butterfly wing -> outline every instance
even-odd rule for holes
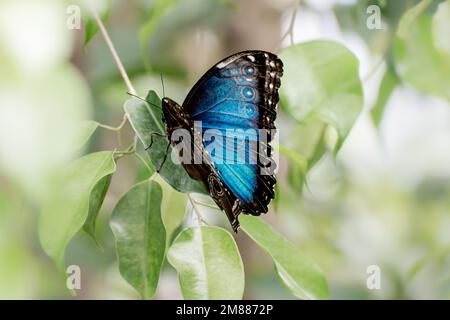
[[[274,123],[276,116],[276,106],[279,100],[278,91],[282,74],[282,62],[272,53],[261,51],[244,51],[228,57],[209,70],[195,85],[183,103],[183,108],[190,116],[198,129],[204,134],[209,130],[219,131],[223,136],[221,153],[216,149],[209,153],[215,173],[236,198],[238,209],[234,211],[236,215],[241,211],[256,215],[267,212],[269,202],[274,196],[273,186],[276,182],[273,172],[275,166],[271,156],[271,149],[269,143],[272,138],[272,132],[275,128]],[[264,138],[264,143],[260,143],[262,139],[259,129],[269,130]],[[236,146],[243,148],[243,152],[236,152]],[[211,142],[204,142],[206,150]],[[226,132],[233,130],[233,137]]]
[[[162,100],[163,112],[163,120],[166,126],[166,131],[171,143],[177,148],[172,150],[178,151],[178,156],[181,163],[186,171],[192,179],[202,181],[208,192],[217,204],[226,214],[234,231],[237,232],[239,225],[238,216],[243,209],[235,204],[238,200],[234,194],[226,187],[217,174],[215,166],[202,141],[202,133],[194,125],[193,119],[174,101],[166,97]],[[200,163],[193,163],[192,159],[200,159]],[[184,133],[184,137],[179,137],[182,130]],[[188,155],[188,159],[183,160],[185,155]],[[176,130],[181,130],[175,135]]]

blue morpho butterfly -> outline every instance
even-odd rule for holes
[[[163,121],[169,138],[173,144],[179,144],[180,140],[174,141],[170,138],[176,129],[185,129],[191,136],[190,141],[180,142],[187,144],[179,150],[181,158],[184,150],[191,150],[190,159],[200,156],[201,163],[181,163],[192,179],[202,181],[210,195],[219,207],[224,210],[235,233],[239,227],[238,215],[242,212],[247,214],[258,215],[268,212],[268,204],[274,197],[274,187],[276,180],[273,175],[275,164],[271,156],[270,142],[275,129],[276,107],[279,100],[278,91],[283,70],[283,65],[280,59],[272,53],[261,51],[243,51],[222,60],[206,72],[194,86],[181,106],[166,96],[162,100]],[[221,144],[222,150],[208,148],[213,141],[206,141],[204,134],[212,129],[222,134],[222,142],[215,137],[216,146]],[[244,148],[245,161],[237,161],[237,150]],[[262,138],[260,129],[266,129],[266,137]],[[234,129],[232,138],[228,133],[230,129]],[[249,161],[250,157],[257,160]]]

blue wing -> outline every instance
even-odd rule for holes
[[[276,181],[273,175],[274,163],[271,157],[271,149],[268,144],[272,138],[271,131],[275,129],[274,122],[276,115],[276,105],[278,101],[278,90],[282,73],[282,62],[273,54],[261,51],[245,51],[232,56],[220,62],[206,73],[198,82],[191,91],[183,104],[183,108],[188,112],[194,121],[194,125],[204,134],[204,144],[214,164],[214,170],[223,183],[229,188],[240,202],[241,207],[245,209],[250,213],[258,215],[262,212],[267,212],[267,205],[274,196],[273,187]],[[216,134],[211,140],[207,140],[208,134]],[[264,132],[258,129],[270,130]]]

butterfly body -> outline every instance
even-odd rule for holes
[[[181,159],[185,150],[190,150],[190,159],[201,159],[201,163],[181,162],[185,169],[193,179],[202,181],[210,195],[221,209],[226,213],[234,231],[239,227],[238,217],[241,212],[257,215],[268,212],[268,204],[274,196],[273,188],[276,182],[274,176],[275,164],[271,156],[270,142],[275,131],[276,106],[278,102],[278,90],[282,73],[282,62],[274,54],[262,51],[245,51],[233,55],[223,60],[210,69],[195,85],[181,106],[169,98],[162,99],[163,118],[169,139],[177,129],[183,129],[189,133],[191,139],[172,141],[172,143],[178,145]],[[212,132],[222,138],[209,140],[205,137]],[[235,151],[240,148],[240,152]]]

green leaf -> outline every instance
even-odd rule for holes
[[[90,198],[91,192],[100,180],[106,176],[112,174],[116,168],[113,156],[113,152],[105,151],[86,155],[74,161],[57,177],[54,185],[53,192],[45,202],[39,220],[39,236],[41,244],[46,253],[54,260],[60,272],[65,275],[64,260],[64,253],[67,246],[72,238],[84,224],[88,215]]]
[[[92,237],[94,241],[98,244],[95,234],[95,229],[97,217],[104,200],[107,192],[109,188],[112,177],[112,174],[110,174],[105,176],[101,179],[97,183],[91,193],[89,203],[89,208],[88,215],[84,224],[83,229]]]
[[[433,18],[431,14],[427,13],[423,13],[431,1],[422,1],[418,5],[407,11],[401,19],[399,29],[394,44],[394,54],[397,70],[400,78],[417,89],[429,94],[437,95],[448,100],[450,100],[450,61],[450,51],[444,50],[436,46],[437,36],[443,37],[441,35],[433,35]],[[448,10],[448,4],[444,3],[439,6],[438,11],[444,10]],[[443,35],[448,38],[449,35]]]
[[[316,120],[312,120],[301,123],[297,123],[288,136],[302,137],[298,139],[291,139],[287,140],[285,145],[280,145],[280,152],[289,162],[288,183],[294,190],[301,191],[306,182],[307,173],[314,165],[325,153],[328,149],[325,142],[325,135],[327,124],[322,121]]]
[[[79,130],[80,131],[79,136],[79,142],[75,148],[73,149],[77,150],[82,148],[87,142],[98,127],[98,123],[94,121],[90,120],[86,120],[81,122]]]
[[[119,201],[113,211],[110,224],[116,241],[116,247],[120,272],[127,282],[131,284],[141,295],[145,299],[151,299],[154,295],[158,284],[161,268],[163,263],[166,246],[166,235],[163,223],[161,217],[161,208],[162,190],[160,186],[156,181],[148,180],[133,186]]]
[[[432,6],[431,12],[434,13],[433,18],[432,26],[433,38],[433,42],[436,49],[443,52],[447,54],[447,58],[450,53],[449,28],[448,23],[450,20],[450,0],[441,0],[436,2],[440,3],[434,8]]]
[[[409,36],[411,30],[410,29],[418,18],[424,13],[427,8],[432,4],[433,0],[422,0],[416,5],[404,13],[399,22],[397,33],[400,37],[404,38]]]
[[[410,281],[425,267],[429,264],[433,262],[439,261],[439,259],[441,259],[450,254],[450,243],[449,245],[445,245],[437,248],[433,250],[415,263],[410,269],[407,277]]]
[[[328,286],[326,280],[317,266],[300,252],[299,249],[294,246],[278,233],[270,226],[265,223],[259,218],[248,215],[242,215],[240,218],[241,229],[251,238],[267,253],[271,256],[274,261],[277,274],[282,282],[295,296],[304,299],[324,299],[328,298]]]
[[[372,120],[376,126],[380,126],[379,125],[382,119],[387,102],[391,94],[395,88],[400,82],[393,69],[387,69],[381,81],[377,100],[374,106],[371,111]]]
[[[174,232],[180,227],[183,222],[185,217],[187,198],[186,194],[178,192],[168,184],[158,175],[155,179],[161,186],[163,190],[163,197],[161,209],[162,211],[162,218],[165,228],[166,232],[167,246],[171,245],[170,244],[171,240],[173,240]]]
[[[284,64],[285,73],[280,91],[280,98],[283,108],[298,121],[303,122],[318,119],[335,127],[338,133],[338,140],[335,146],[335,154],[339,149],[342,143],[348,134],[363,106],[363,99],[361,82],[358,75],[358,60],[347,48],[335,42],[319,40],[321,41],[312,41],[288,47],[281,52],[280,56]]]
[[[89,15],[86,21],[85,26],[85,38],[83,46],[85,48],[99,30],[98,24],[97,23],[93,17]],[[105,8],[104,8],[100,18],[105,24],[109,19],[110,14],[111,10],[111,1],[107,0],[105,4]]]
[[[302,155],[307,161],[308,170],[313,167],[316,162],[324,155],[327,150],[326,139],[326,132],[328,125],[321,121],[309,121],[302,123],[298,123],[291,132],[291,136],[302,137],[301,139],[291,139],[286,143],[292,150]]]
[[[83,45],[85,48],[87,45],[92,39],[97,32],[98,32],[99,28],[94,19],[90,18],[86,21],[85,28],[85,39]]]
[[[287,147],[279,144],[279,152],[289,160],[289,171],[288,182],[293,188],[301,190],[306,180],[306,175],[308,168],[307,158],[306,160],[302,154],[298,153]]]
[[[152,139],[152,133],[156,132],[165,135],[166,133],[164,124],[162,120],[161,101],[154,91],[150,91],[146,99],[148,103],[138,99],[132,98],[126,101],[124,108],[130,122],[134,130],[145,147],[150,146]],[[174,164],[171,159],[172,146],[169,147],[167,158],[160,172],[160,174],[169,185],[181,192],[197,192],[206,193],[205,188],[201,183],[190,178],[186,171],[181,164]],[[153,145],[147,151],[154,167],[159,169],[163,161],[169,140],[165,137],[153,135]]]
[[[230,233],[223,229],[216,227],[202,226],[183,230],[174,241],[168,252],[168,260],[173,267],[178,271],[181,290],[185,299],[241,299],[243,295],[245,281],[243,264],[236,244]]]
[[[275,213],[278,213],[279,206],[280,204],[280,200],[281,190],[280,183],[276,183],[274,187],[274,198],[272,202],[273,209]]]

